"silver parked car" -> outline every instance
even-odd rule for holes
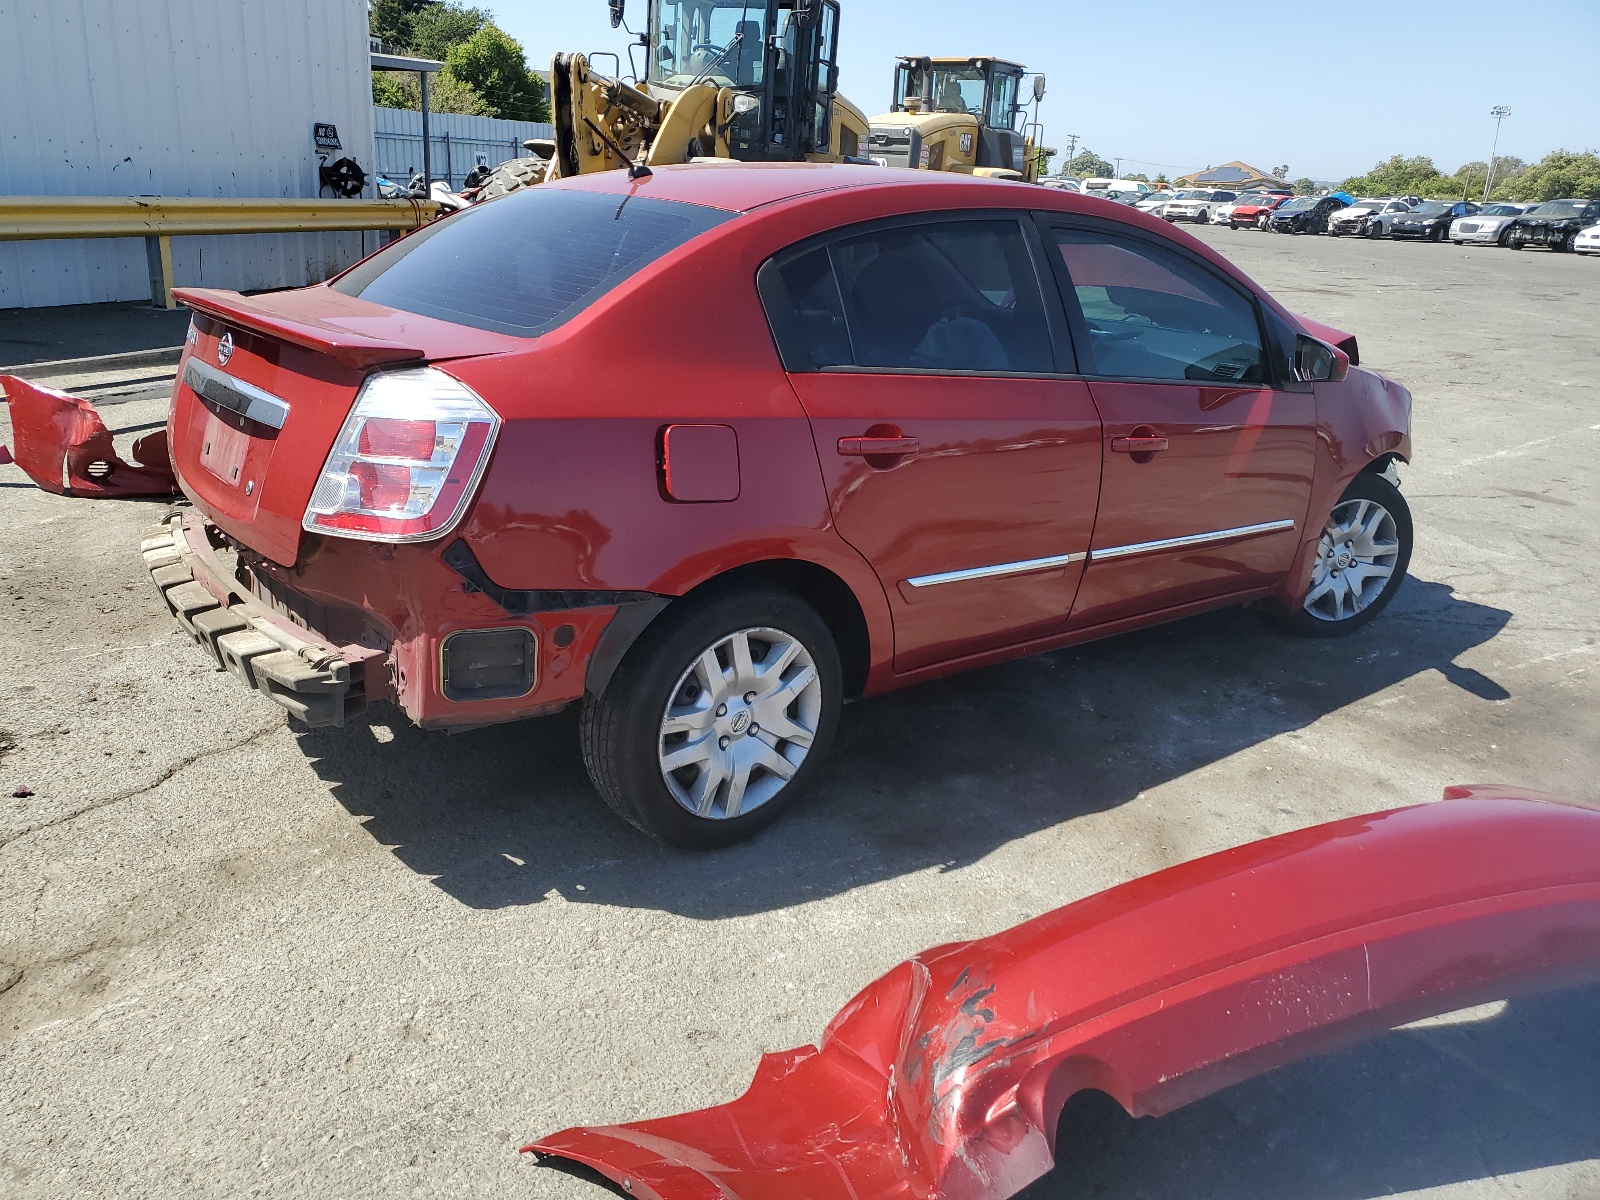
[[[1513,220],[1528,210],[1533,206],[1508,203],[1496,203],[1483,208],[1476,214],[1459,218],[1453,222],[1450,231],[1450,238],[1458,246],[1469,242],[1505,245]]]
[[[1389,233],[1390,222],[1396,216],[1410,211],[1416,201],[1412,198],[1375,198],[1359,200],[1335,214],[1329,221],[1328,232],[1330,236],[1356,236],[1380,238]]]

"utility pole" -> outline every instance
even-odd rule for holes
[[[1068,136],[1068,149],[1066,162],[1069,163],[1076,157],[1076,146],[1080,136],[1072,133]]]
[[[1505,118],[1512,114],[1509,106],[1497,105],[1491,109],[1490,115],[1496,119],[1496,128],[1491,155],[1486,176],[1483,195],[1483,202],[1487,205],[1494,175],[1495,161],[1501,124]]]
[[[1120,156],[1115,159],[1115,177],[1121,179],[1121,171],[1120,166],[1122,159]]]

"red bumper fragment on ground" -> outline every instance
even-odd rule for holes
[[[1340,821],[1246,845],[1130,882],[992,936],[925,951],[868,986],[829,1024],[819,1045],[763,1057],[749,1091],[730,1104],[662,1119],[561,1131],[524,1149],[592,1167],[640,1200],[1004,1200],[1052,1168],[1057,1120],[1068,1097],[1086,1087],[1107,1091],[1134,1115],[1159,1115],[1241,1080],[1417,1019],[1508,996],[1600,978],[1600,809],[1504,788],[1448,788],[1445,801]]]
[[[40,488],[62,495],[101,498],[170,496],[179,491],[171,466],[165,430],[154,432],[133,443],[134,464],[117,456],[111,434],[91,402],[8,375],[0,375],[0,389],[9,403],[15,448],[11,452],[0,446],[0,462],[14,461]]]

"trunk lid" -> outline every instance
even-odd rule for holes
[[[292,567],[298,556],[306,507],[331,447],[367,375],[376,370],[524,349],[524,340],[396,310],[322,287],[252,297],[210,289],[177,289],[174,294],[196,312],[177,376],[168,427],[173,463],[185,492],[220,529],[274,561]]]

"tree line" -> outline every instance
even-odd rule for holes
[[[444,63],[430,83],[429,110],[524,121],[549,122],[550,113],[546,83],[528,67],[523,46],[495,25],[488,10],[468,7],[458,0],[370,0],[369,31],[390,49]],[[372,75],[373,102],[378,106],[416,110],[421,108],[420,86],[414,72],[376,71]]]
[[[1495,158],[1491,200],[1539,202],[1566,197],[1600,198],[1600,156],[1593,151],[1573,152],[1562,149],[1551,152],[1532,165],[1512,155]],[[1339,189],[1358,196],[1407,195],[1445,199],[1482,198],[1490,164],[1480,160],[1464,164],[1451,176],[1441,172],[1430,157],[1395,155],[1376,164],[1368,173],[1343,180]],[[1086,148],[1062,165],[1061,173],[1081,178],[1112,176],[1114,169],[1110,162]],[[1314,181],[1304,176],[1290,184],[1298,194],[1313,194],[1320,190]],[[1289,169],[1285,166],[1273,169],[1276,178],[1285,179]],[[1124,177],[1150,182],[1140,173]],[[1154,183],[1167,182],[1159,174]]]
[[[1593,151],[1573,152],[1561,148],[1530,164],[1514,156],[1496,157],[1490,200],[1537,202],[1569,197],[1600,198],[1600,156]],[[1441,173],[1430,157],[1395,155],[1378,163],[1370,172],[1344,180],[1340,189],[1358,195],[1412,195],[1441,199],[1482,198],[1490,164],[1480,160],[1462,165],[1452,176]]]

